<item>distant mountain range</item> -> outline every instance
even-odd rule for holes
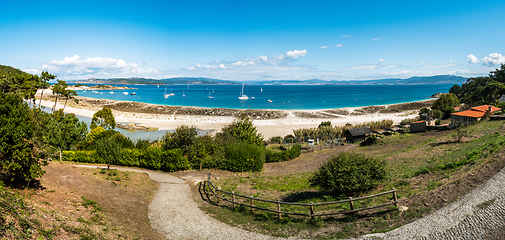
[[[134,78],[122,78],[102,79],[72,80],[66,81],[69,83],[96,84],[144,84],[148,85],[175,84],[187,84],[191,85],[196,84],[205,84],[209,85],[213,84],[224,85],[235,85],[243,83],[261,85],[382,85],[395,85],[418,84],[461,84],[466,82],[467,78],[459,76],[447,75],[437,75],[439,76],[423,77],[413,77],[405,79],[394,78],[373,80],[320,80],[316,79],[310,80],[275,80],[253,81],[245,81],[223,80],[207,78],[178,78],[160,79]]]

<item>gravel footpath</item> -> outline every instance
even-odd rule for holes
[[[502,237],[501,230],[505,229],[505,168],[484,184],[455,202],[419,220],[386,233],[371,234],[363,236],[359,239],[421,239],[425,240],[432,239],[477,239]],[[283,239],[243,230],[223,223],[209,216],[200,210],[192,198],[192,194],[189,186],[185,181],[167,173],[129,168],[115,167],[115,169],[125,171],[144,172],[148,173],[151,179],[161,185],[155,194],[149,206],[149,217],[152,227],[170,239]],[[496,200],[481,210],[478,205],[492,199]],[[98,166],[74,165],[78,167],[96,168]]]
[[[364,235],[362,238],[368,238],[372,237],[386,239],[480,239],[488,233],[492,233],[495,229],[499,229],[505,225],[505,167],[486,183],[467,194],[457,201],[421,219],[386,233]],[[486,209],[479,210],[478,205],[492,199],[496,199],[494,203],[489,205]]]
[[[192,198],[191,190],[188,184],[183,180],[167,173],[129,168],[115,167],[113,168],[123,171],[144,172],[148,173],[151,179],[159,184],[159,188],[153,197],[152,201],[149,206],[149,211],[148,215],[152,227],[161,233],[169,239],[268,239],[283,239],[243,230],[223,223],[209,216],[199,209],[197,205]],[[98,166],[74,165],[80,167],[96,168]]]

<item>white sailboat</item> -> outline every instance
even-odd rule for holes
[[[114,92],[112,91],[108,92],[111,94],[114,94]]]
[[[169,96],[174,96],[176,94],[172,93],[172,86],[171,89]]]
[[[273,101],[269,99],[268,102],[271,103]]]
[[[124,95],[128,95],[130,93],[126,92],[126,91],[125,89],[123,93]]]
[[[245,100],[249,99],[247,95],[244,95],[244,84],[243,82],[242,90],[240,96],[237,98],[241,100]]]
[[[210,91],[209,89],[209,95],[207,97],[211,99],[215,98],[212,96],[211,97]]]
[[[187,96],[184,94],[184,89],[183,92],[182,97],[183,97]]]
[[[166,85],[165,90],[164,95],[163,95],[165,99],[169,97],[171,95],[167,94],[167,87]]]
[[[260,91],[261,93],[263,91],[261,86]]]

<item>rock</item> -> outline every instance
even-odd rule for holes
[[[438,98],[442,95],[444,94],[442,93],[435,93],[437,94],[433,94],[430,98]]]
[[[407,211],[409,208],[405,206],[399,206],[398,210],[401,212]]]

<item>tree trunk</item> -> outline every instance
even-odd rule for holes
[[[43,95],[44,89],[43,87],[42,89],[41,96],[39,102],[39,108],[41,108],[41,103]]]
[[[65,101],[64,107],[63,110],[63,112],[65,108],[68,100],[68,96]]]
[[[58,98],[58,96],[57,96],[55,101],[55,105],[54,105],[52,110],[55,111],[56,109],[57,102]]]
[[[62,151],[60,147],[59,149],[59,153],[60,165],[62,162]]]

